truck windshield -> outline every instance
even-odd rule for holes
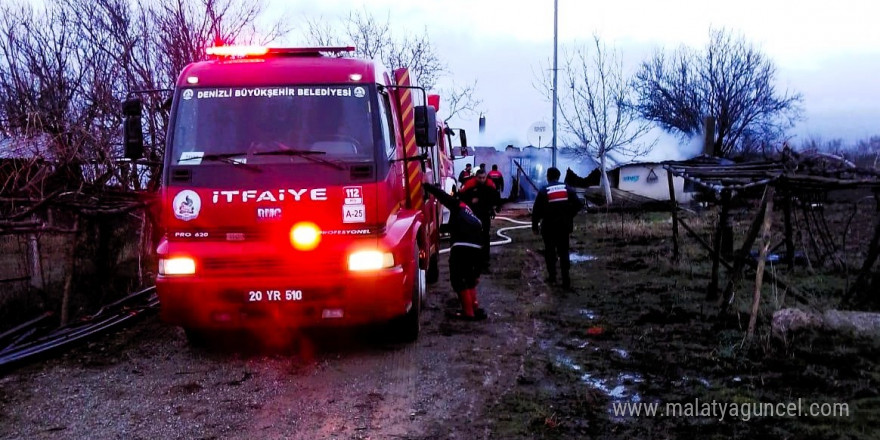
[[[189,165],[212,164],[224,164],[224,161],[201,161],[200,157],[222,155],[241,155],[236,161],[242,163],[310,163],[306,154],[282,154],[286,151],[299,152],[313,152],[325,160],[335,162],[373,160],[373,116],[369,89],[362,85],[297,85],[293,86],[261,87],[186,88],[181,90],[174,124],[171,156],[173,164]]]

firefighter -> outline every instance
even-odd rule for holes
[[[488,177],[484,169],[478,169],[474,178],[470,180],[462,187],[460,191],[462,198],[472,209],[482,223],[482,246],[481,271],[484,273],[490,273],[490,233],[491,219],[494,218],[496,211],[499,207],[500,198],[497,190],[493,182]]]
[[[561,174],[557,168],[553,167],[547,169],[546,175],[548,184],[539,191],[532,209],[532,229],[534,233],[542,236],[545,247],[545,261],[548,273],[547,281],[551,284],[556,284],[556,261],[559,260],[562,278],[562,288],[571,289],[569,270],[570,266],[569,253],[569,237],[573,229],[573,218],[581,210],[582,205],[574,190],[563,183],[558,182]]]
[[[453,289],[456,293],[461,304],[461,311],[454,316],[469,320],[481,320],[487,317],[486,311],[478,306],[476,286],[478,285],[480,270],[481,234],[482,226],[480,221],[468,205],[429,183],[423,183],[426,192],[433,195],[450,211],[449,228],[452,242],[449,259],[450,280]]]
[[[492,164],[492,170],[487,174],[489,179],[495,184],[497,190],[498,190],[499,194],[503,193],[504,187],[504,182],[503,175],[498,169],[498,164]]]
[[[468,164],[465,165],[465,169],[461,171],[458,177],[458,181],[463,185],[469,180],[473,177],[472,165],[468,163]]]

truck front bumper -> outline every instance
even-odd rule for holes
[[[411,306],[414,280],[399,265],[392,268],[366,273],[319,274],[291,276],[232,276],[228,277],[164,276],[157,277],[157,291],[160,302],[160,316],[165,322],[189,328],[213,329],[266,327],[305,327],[361,324],[386,321],[406,313]]]

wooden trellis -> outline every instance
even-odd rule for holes
[[[679,258],[678,231],[680,225],[711,254],[713,263],[711,278],[707,293],[707,299],[720,300],[721,315],[726,314],[734,296],[733,290],[747,264],[755,263],[758,272],[753,310],[755,310],[759,296],[761,278],[765,276],[773,282],[788,287],[790,293],[805,303],[804,297],[780,277],[771,272],[764,273],[763,262],[771,249],[768,241],[774,197],[778,194],[783,204],[785,239],[780,245],[785,247],[784,263],[793,266],[795,252],[792,197],[807,194],[825,194],[833,190],[860,188],[872,190],[880,211],[880,175],[876,170],[862,169],[838,157],[820,153],[801,155],[786,149],[780,160],[724,165],[710,158],[697,161],[667,162],[664,166],[668,175],[672,215],[673,257]],[[713,243],[708,243],[677,215],[678,208],[672,184],[673,175],[716,193],[721,209]],[[742,245],[736,252],[732,252],[732,228],[730,224],[730,201],[736,193],[763,189],[761,202]],[[844,301],[848,301],[867,284],[871,268],[880,256],[880,215],[878,215],[868,253],[855,282],[845,295]],[[822,253],[819,248],[832,242],[826,222],[812,219],[817,227],[809,232],[814,251],[819,258],[834,258],[833,252]],[[719,270],[722,265],[729,270],[728,282],[722,292],[719,287]],[[761,253],[756,263],[750,254],[758,236],[762,237]],[[802,203],[804,223],[810,228],[810,209]]]

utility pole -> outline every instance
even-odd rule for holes
[[[558,67],[557,69],[558,23],[558,0],[554,0],[554,26],[553,73],[552,120],[553,127],[552,130],[552,166],[556,168],[557,138],[557,87],[558,83],[557,78]]]

